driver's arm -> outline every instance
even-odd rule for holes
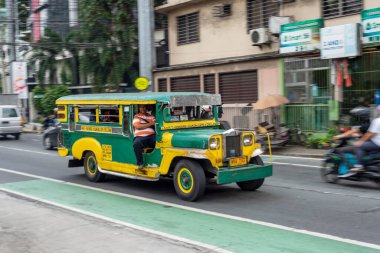
[[[360,132],[360,129],[354,129],[350,130],[342,134],[334,136],[333,138],[336,140],[342,139],[344,138],[351,137],[355,134]]]
[[[354,143],[354,146],[360,147],[361,145],[370,139],[374,136],[374,133],[369,131],[368,132],[364,134],[365,135],[361,137],[360,140]]]
[[[134,117],[133,124],[134,128],[139,129],[137,130],[142,130],[150,127],[155,125],[155,119],[151,120],[152,121],[146,120],[148,122],[144,124],[141,124],[139,118]]]

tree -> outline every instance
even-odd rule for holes
[[[45,93],[45,89],[44,88],[40,86],[36,86],[33,90],[33,102],[34,106],[38,112],[43,112],[43,108],[42,99],[43,98]]]
[[[41,101],[43,106],[43,111],[45,115],[47,115],[51,114],[56,106],[56,100],[61,97],[63,96],[70,95],[70,91],[66,85],[57,85],[51,87],[47,89],[45,94]]]
[[[124,80],[126,74],[132,75],[137,72],[131,71],[135,56],[137,42],[136,29],[136,17],[133,15],[135,7],[136,1],[132,0],[100,0],[96,1],[90,0],[81,0],[79,5],[81,25],[76,36],[77,42],[84,45],[80,58],[80,66],[83,73],[91,78],[91,83],[95,85],[95,91],[99,92],[103,91],[106,83],[109,87],[116,86]]]
[[[39,83],[44,86],[45,82],[45,76],[47,76],[48,81],[51,85],[57,83],[57,70],[56,57],[61,54],[64,48],[63,45],[63,41],[59,35],[53,31],[46,27],[45,31],[45,35],[37,44],[32,55],[30,60],[32,64],[38,64],[37,79]]]

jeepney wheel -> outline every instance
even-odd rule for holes
[[[181,160],[176,164],[174,171],[174,175],[173,179],[176,192],[179,197],[184,200],[189,201],[194,201],[201,197],[204,194],[206,186],[206,178],[203,169],[199,163],[195,161],[189,160]]]
[[[264,182],[264,178],[260,179],[252,180],[240,182],[235,183],[240,187],[241,190],[246,191],[254,191],[261,187],[262,186]],[[260,156],[256,156],[251,158],[249,163],[252,164],[260,165],[264,165],[264,164]]]
[[[99,182],[104,181],[106,175],[100,172],[98,168],[98,164],[95,156],[93,152],[87,152],[85,156],[84,163],[84,167],[85,173],[89,181],[95,182]]]

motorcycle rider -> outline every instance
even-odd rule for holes
[[[368,153],[372,151],[376,151],[376,150],[380,151],[380,105],[376,106],[378,117],[372,121],[367,132],[357,141],[354,143],[351,151],[354,153],[357,159],[357,164],[354,165],[354,168],[350,169],[349,173],[339,176],[342,177],[348,177],[354,175],[359,172],[364,172],[364,164],[363,157]],[[348,148],[342,151],[348,151],[346,150],[352,147],[346,147]]]
[[[43,122],[43,127],[45,130],[51,126],[54,126],[57,119],[57,116],[58,108],[54,108],[53,113],[52,115],[47,116]]]
[[[351,110],[350,113],[351,114],[359,118],[360,122],[360,127],[352,129],[341,134],[334,136],[334,140],[342,140],[346,143],[347,140],[351,138],[358,138],[360,137],[368,131],[370,124],[370,116],[371,112],[369,108],[364,106],[360,106]],[[344,145],[339,145],[342,146]]]

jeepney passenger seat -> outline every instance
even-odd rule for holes
[[[155,149],[153,148],[144,148],[143,151],[143,153],[150,153]]]

